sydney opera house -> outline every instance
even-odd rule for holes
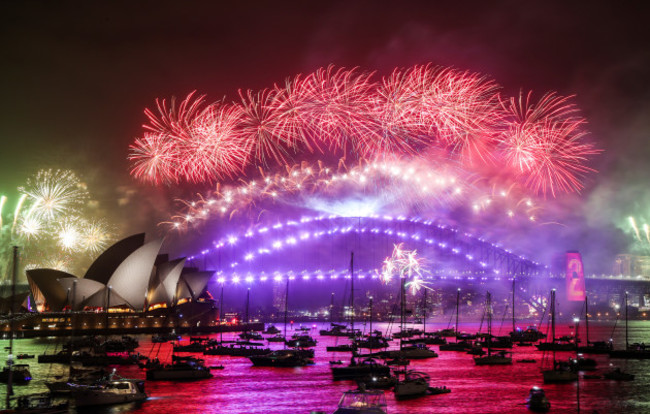
[[[76,329],[90,333],[116,330],[126,332],[153,332],[162,329],[184,329],[194,328],[208,331],[210,327],[217,328],[221,325],[217,307],[206,287],[214,272],[185,267],[185,258],[170,260],[167,254],[159,254],[162,243],[160,239],[145,242],[145,234],[136,234],[118,242],[101,254],[91,265],[83,277],[52,269],[31,269],[26,272],[30,290],[31,312],[22,317],[19,329],[26,334],[41,335],[47,332]]]

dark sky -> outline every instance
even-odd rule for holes
[[[154,104],[156,97],[184,96],[195,89],[216,101],[224,96],[235,100],[237,89],[261,89],[300,73],[307,73],[329,64],[375,70],[382,76],[396,68],[431,62],[484,73],[498,81],[510,95],[531,88],[540,94],[551,90],[574,95],[590,124],[591,138],[606,151],[595,166],[602,172],[592,177],[584,196],[586,207],[600,210],[593,217],[594,222],[607,221],[610,215],[649,214],[647,190],[650,118],[650,28],[647,9],[641,2],[518,2],[302,1],[298,2],[154,1],[5,1],[0,2],[0,81],[1,193],[10,193],[39,167],[73,168],[89,182],[90,189],[108,208],[117,207],[118,186],[137,185],[128,178],[127,147],[142,131],[143,109]]]

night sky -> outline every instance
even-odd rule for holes
[[[639,2],[479,2],[473,3],[350,1],[304,2],[52,1],[3,1],[0,5],[1,92],[0,135],[2,139],[0,193],[11,195],[37,168],[72,168],[88,182],[89,188],[112,219],[120,223],[125,235],[150,229],[168,209],[169,191],[138,184],[128,176],[127,148],[142,131],[144,107],[153,107],[156,98],[183,97],[195,89],[211,99],[236,99],[237,89],[263,89],[299,73],[308,73],[330,64],[389,74],[394,68],[430,63],[485,73],[502,85],[507,95],[529,90],[572,95],[589,123],[590,139],[605,151],[593,164],[600,172],[589,177],[579,205],[590,227],[607,230],[605,246],[624,248],[623,236],[614,229],[624,216],[637,215],[650,220],[650,199],[648,190],[650,111],[650,60],[648,12]]]

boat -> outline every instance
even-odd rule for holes
[[[390,374],[390,367],[379,363],[375,358],[364,358],[358,361],[355,356],[353,356],[349,365],[345,366],[331,366],[331,370],[334,380],[345,380],[363,378],[369,376],[385,376]]]
[[[611,350],[609,353],[610,358],[629,359],[650,359],[650,346],[646,346],[644,343],[640,344],[637,343],[629,344],[628,335],[628,294],[629,293],[625,292],[625,338],[626,344],[625,349],[619,350]]]
[[[355,380],[360,387],[362,384],[368,389],[388,389],[393,388],[397,381],[397,377],[390,375],[384,376],[367,376],[363,378]]]
[[[151,339],[152,344],[153,343],[165,343],[171,341],[180,341],[182,337],[178,335],[173,332],[172,333],[164,334],[153,335]]]
[[[35,355],[33,354],[27,354],[24,353],[16,355],[17,360],[18,359],[34,359],[35,357]]]
[[[488,330],[487,339],[487,355],[475,357],[474,361],[477,366],[492,365],[508,365],[512,364],[512,360],[511,353],[500,351],[494,355],[492,352],[492,333],[491,335],[492,327],[492,316],[491,293],[488,291],[486,295],[486,304],[485,302],[487,317],[487,332]]]
[[[278,328],[273,325],[269,325],[266,330],[265,330],[261,333],[266,334],[268,334],[273,335],[281,333],[281,332]]]
[[[264,340],[263,336],[258,332],[248,331],[242,332],[244,333],[239,334],[240,339],[251,340]]]
[[[203,355],[220,355],[224,356],[247,357],[254,355],[262,355],[267,354],[271,352],[271,348],[263,348],[260,346],[250,346],[231,344],[230,346],[218,345],[212,346],[207,348],[203,351]]]
[[[586,341],[586,345],[577,347],[577,352],[585,354],[609,354],[610,351],[612,351],[612,342],[599,341],[591,342],[589,338],[589,319],[588,302],[588,298],[589,297],[585,296],[585,319]]]
[[[292,336],[292,339],[288,340],[286,343],[288,347],[303,348],[308,348],[316,346],[317,342],[316,340],[307,335],[297,333]]]
[[[544,390],[538,387],[533,387],[530,391],[528,396],[526,400],[526,405],[529,410],[537,412],[546,412],[550,410],[551,405],[545,394]]]
[[[270,337],[268,337],[267,340],[269,342],[286,342],[286,340],[284,336],[280,334]]]
[[[394,359],[398,358],[405,359],[420,359],[437,358],[438,354],[434,351],[428,348],[423,344],[417,344],[415,345],[403,346],[398,350],[385,351],[380,353],[383,358],[390,358]]]
[[[76,406],[77,407],[108,405],[138,401],[142,401],[148,398],[144,390],[144,380],[129,379],[118,377],[114,371],[110,376],[91,385],[71,383],[70,395]]]
[[[388,348],[389,346],[387,339],[382,336],[371,335],[358,339],[355,343],[356,347],[360,348],[369,349],[375,349]]]
[[[561,383],[577,381],[578,377],[577,364],[573,363],[570,361],[557,361],[555,353],[557,349],[554,347],[550,347],[553,353],[553,364],[551,368],[542,371],[544,383]],[[555,306],[556,304],[555,299],[556,293],[555,289],[552,289],[550,295],[549,304],[550,302],[551,326],[552,344],[555,340]]]
[[[44,354],[38,355],[37,360],[38,363],[56,363],[69,364],[71,360],[71,351],[63,350],[56,353],[50,354]]]
[[[192,357],[178,357],[172,356],[172,364],[168,364],[151,367],[146,372],[146,380],[191,380],[211,378],[213,376],[205,365],[203,360]]]
[[[32,377],[29,368],[29,364],[13,364],[9,361],[7,361],[7,366],[3,368],[0,372],[0,383],[8,383],[10,374],[11,373],[12,380],[12,384],[19,385],[26,385],[31,381]]]
[[[434,388],[429,386],[430,376],[424,373],[416,371],[406,371],[404,375],[404,379],[397,381],[394,387],[395,399],[402,399],[415,398],[430,395],[440,394],[450,392],[450,390],[445,387]]]
[[[365,387],[361,387],[356,390],[346,391],[341,398],[337,408],[333,414],[387,414],[387,405],[384,392],[379,390],[366,390]]]
[[[536,363],[536,359],[519,359],[515,362],[522,363]]]
[[[597,361],[594,359],[590,358],[586,358],[581,354],[577,354],[575,358],[572,358],[572,363],[573,361],[576,365],[578,370],[580,371],[584,371],[595,370],[597,365]]]
[[[325,351],[330,352],[355,352],[357,348],[353,345],[345,344],[341,344],[343,345],[327,346]]]
[[[624,372],[619,368],[618,367],[604,373],[603,376],[604,378],[609,380],[624,381],[628,381],[633,380],[635,379],[635,375]]]
[[[47,393],[41,393],[37,394],[25,395],[15,398],[16,406],[10,409],[1,411],[2,413],[23,414],[59,414],[68,413],[69,407],[69,402],[66,400],[55,400],[51,394]]]
[[[438,347],[440,351],[450,351],[465,352],[471,348],[472,344],[467,340],[459,341],[460,336],[458,332],[459,307],[460,297],[460,287],[457,291],[456,306],[456,327],[453,331],[453,335],[448,335],[450,327],[437,333],[441,336],[455,336],[455,342],[451,343],[442,344]]]
[[[313,360],[294,350],[288,349],[283,350],[277,350],[265,355],[254,355],[248,357],[254,366],[279,367],[295,367],[313,364]]]

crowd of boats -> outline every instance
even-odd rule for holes
[[[506,336],[492,335],[492,312],[491,295],[487,292],[485,306],[486,330],[471,334],[459,331],[458,292],[456,304],[456,324],[434,332],[426,332],[426,314],[421,328],[406,326],[402,310],[398,332],[391,333],[372,329],[372,321],[366,333],[354,328],[354,320],[347,323],[330,323],[329,328],[318,331],[321,337],[336,337],[335,345],[325,347],[326,352],[349,353],[344,361],[331,359],[330,368],[333,381],[353,380],[359,388],[345,393],[341,399],[336,413],[386,413],[385,391],[390,390],[397,400],[450,393],[451,389],[443,384],[433,384],[430,375],[418,369],[411,369],[411,361],[438,357],[440,352],[453,352],[470,354],[476,366],[513,365],[512,347],[535,347],[542,352],[542,378],[544,383],[569,383],[578,380],[581,372],[583,379],[633,380],[635,376],[615,367],[597,373],[597,362],[586,354],[609,354],[611,358],[650,358],[650,349],[641,344],[628,344],[621,350],[613,350],[610,342],[590,342],[587,317],[585,343],[580,341],[577,330],[572,336],[557,338],[555,330],[555,294],[553,290],[549,302],[550,326],[548,336],[533,326],[518,330],[513,322],[513,330]],[[78,407],[141,401],[147,399],[143,380],[123,378],[117,372],[117,365],[136,365],[142,368],[147,381],[173,381],[209,379],[215,369],[224,369],[224,365],[206,366],[203,354],[248,358],[252,366],[277,367],[300,367],[314,364],[314,348],[319,342],[312,335],[312,327],[298,328],[288,337],[286,323],[283,331],[270,324],[263,332],[242,332],[236,340],[196,336],[184,339],[172,332],[151,337],[152,348],[148,355],[138,353],[139,342],[134,338],[126,336],[101,340],[97,337],[72,338],[67,340],[60,351],[38,355],[18,354],[17,359],[70,365],[68,377],[46,383],[49,394],[16,397],[11,412],[36,413],[67,412],[69,402]],[[12,385],[28,384],[32,377],[27,363],[15,363],[11,358],[0,374],[0,381]],[[540,387],[533,387],[526,401],[527,406],[533,411],[547,411],[551,404]],[[160,362],[158,355],[165,343],[170,343],[173,353],[168,363]],[[574,356],[564,360],[556,358],[556,351],[570,351]],[[516,363],[536,363],[538,359],[519,359]]]

